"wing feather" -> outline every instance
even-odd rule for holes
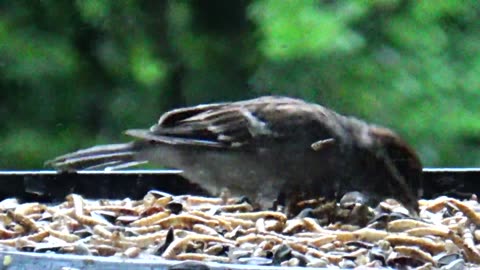
[[[186,144],[193,142],[198,145],[199,140],[202,145],[217,146],[221,145],[226,148],[233,147],[237,147],[251,143],[257,136],[262,135],[269,134],[268,124],[264,122],[255,115],[257,110],[264,105],[258,104],[259,106],[246,106],[250,104],[239,103],[215,104],[211,106],[195,107],[168,113],[168,117],[162,116],[158,124],[154,126],[150,129],[150,136],[154,137],[159,136],[161,141],[173,139],[177,144],[180,141]]]
[[[270,139],[280,138],[282,136],[292,136],[300,131],[291,129],[291,121],[302,121],[303,113],[298,110],[307,103],[300,100],[283,97],[274,97],[270,96],[247,101],[202,105],[173,110],[168,112],[161,116],[157,124],[153,126],[148,130],[128,130],[126,134],[155,142],[213,147],[230,148],[254,144],[265,138]],[[292,116],[285,119],[285,115]],[[305,125],[310,122],[304,121]]]

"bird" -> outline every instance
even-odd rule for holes
[[[411,212],[418,212],[418,200],[422,192],[422,164],[417,154],[409,144],[389,128],[369,123],[352,116],[345,116],[321,105],[296,98],[281,96],[263,96],[239,101],[203,104],[170,110],[161,115],[157,123],[147,129],[129,129],[124,133],[134,138],[130,142],[95,146],[57,157],[45,163],[60,171],[93,170],[114,170],[126,168],[149,162],[171,168],[179,169],[188,180],[199,185],[213,195],[217,195],[226,187],[232,195],[247,196],[264,209],[281,198],[291,203],[304,198],[338,198],[350,191],[358,191],[367,196],[370,202],[375,203],[388,198],[395,199]]]

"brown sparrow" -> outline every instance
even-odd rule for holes
[[[289,201],[305,198],[340,196],[349,191],[361,191],[374,203],[386,198],[393,198],[400,202],[408,209],[416,212],[418,208],[417,199],[421,190],[421,178],[422,166],[415,152],[397,135],[389,129],[369,124],[355,118],[343,116],[320,105],[286,97],[267,96],[254,99],[236,102],[208,104],[171,110],[162,115],[157,124],[148,129],[127,130],[126,134],[135,138],[133,142],[97,146],[61,156],[46,163],[60,170],[97,169],[118,169],[149,162],[182,170],[185,177],[200,185],[213,194],[218,194],[221,188],[227,187],[234,195],[247,195],[265,208],[281,195]]]

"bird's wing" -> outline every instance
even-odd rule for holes
[[[177,144],[194,145],[227,148],[233,148],[251,144],[255,142],[257,138],[267,137],[272,138],[281,136],[271,127],[278,126],[282,119],[277,114],[280,105],[285,104],[289,104],[293,105],[303,103],[303,101],[282,97],[263,97],[261,98],[238,102],[210,104],[179,109],[170,111],[162,115],[158,123],[149,130],[130,130],[125,133],[138,138],[170,144]]]

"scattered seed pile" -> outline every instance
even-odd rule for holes
[[[132,258],[162,258],[174,260],[193,260],[245,264],[319,267],[336,266],[347,268],[363,265],[372,267],[389,266],[408,266],[428,269],[433,266],[453,269],[480,264],[480,229],[476,229],[480,222],[480,206],[475,197],[465,202],[446,197],[420,201],[420,218],[410,217],[403,208],[393,201],[383,201],[375,211],[365,206],[373,217],[368,223],[361,226],[349,224],[348,220],[358,220],[354,216],[338,221],[332,220],[332,211],[329,219],[305,214],[289,219],[283,213],[275,211],[254,211],[249,203],[230,198],[210,198],[194,196],[173,196],[152,190],[141,200],[87,200],[76,194],[69,195],[63,203],[56,205],[33,203],[19,204],[14,198],[0,202],[0,245],[30,252],[49,252],[104,256],[120,256]],[[354,204],[342,209],[337,203],[335,208],[343,213],[366,215],[364,211],[357,211],[359,206]]]

